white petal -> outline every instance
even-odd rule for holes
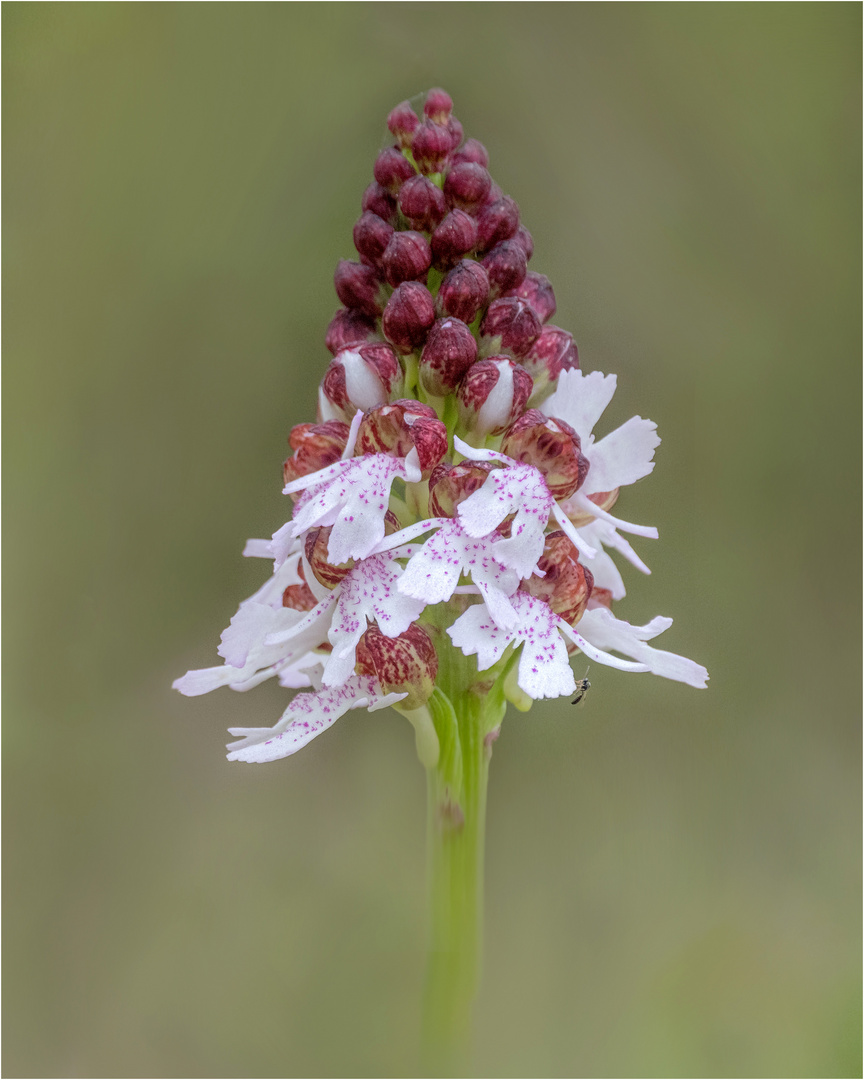
[[[348,401],[361,411],[367,411],[379,405],[386,404],[388,400],[388,395],[373,368],[365,362],[359,352],[345,349],[335,360],[342,365],[345,375],[345,388]]]
[[[437,604],[450,599],[461,575],[464,557],[464,548],[461,531],[454,521],[441,527],[410,560],[398,584],[398,591],[406,596],[425,600],[429,604]]]
[[[594,427],[614,395],[618,379],[614,374],[606,376],[599,372],[584,373],[577,369],[562,371],[558,378],[555,392],[542,404],[541,409],[545,415],[560,418],[574,428],[583,444],[584,453]]]
[[[273,558],[269,540],[263,539],[248,539],[243,551],[243,557],[256,557],[269,559]]]
[[[611,491],[616,488],[631,484],[648,475],[654,468],[653,455],[661,440],[656,434],[656,423],[638,417],[632,417],[626,423],[592,445],[587,453],[591,468],[581,489],[583,494]]]
[[[574,507],[586,513],[590,513],[596,518],[626,532],[652,539],[658,539],[658,530],[654,527],[636,525],[622,520],[602,509],[593,502],[580,490],[568,499],[566,505]]]
[[[228,664],[236,668],[243,668],[247,661],[252,650],[263,647],[266,637],[275,633],[288,633],[304,618],[303,613],[287,608],[277,608],[252,600],[242,603],[236,614],[232,617],[229,627],[223,631],[218,652]]]
[[[575,689],[575,681],[569,662],[566,646],[559,632],[558,624],[559,619],[546,603],[526,593],[517,593],[513,600],[520,619],[518,627],[519,640],[523,642],[518,669],[518,686],[533,699],[550,698],[572,693]]]
[[[205,669],[191,670],[173,682],[171,687],[186,696],[199,696],[210,692],[220,687],[228,685],[232,677],[241,674],[238,670],[224,665]]]
[[[646,642],[671,626],[671,619],[657,617],[643,627],[637,627],[616,618],[605,608],[597,608],[585,612],[578,626],[582,636],[593,644],[605,649],[614,649],[639,661],[655,674],[701,688],[706,686],[708,678],[707,670],[701,665],[679,655],[652,648]]]
[[[465,656],[477,655],[477,664],[479,672],[488,669],[501,657],[513,638],[512,632],[500,629],[494,622],[485,604],[480,603],[469,608],[446,630],[455,647],[460,648]]]

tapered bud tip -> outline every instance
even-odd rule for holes
[[[456,150],[462,141],[464,132],[462,124],[455,116],[451,116],[447,122],[446,126],[451,138],[451,150]]]
[[[539,319],[527,302],[517,297],[505,297],[493,301],[489,306],[480,326],[483,348],[487,354],[503,352],[509,353],[518,358],[524,357],[540,334],[541,326]]]
[[[283,464],[283,479],[285,484],[326,467],[339,460],[347,444],[349,433],[349,425],[336,419],[318,424],[302,424],[294,426],[289,437],[289,443],[295,454]]]
[[[471,162],[462,162],[454,165],[449,171],[445,180],[443,192],[452,206],[466,210],[470,210],[480,206],[484,201],[491,186],[491,178],[484,166]]]
[[[579,436],[570,425],[560,419],[546,416],[535,408],[526,412],[513,423],[503,437],[501,452],[516,460],[532,465],[542,473],[551,494],[557,499],[569,498],[582,484],[588,474],[589,462],[582,454]]]
[[[487,251],[502,240],[507,240],[514,236],[519,226],[519,209],[517,203],[508,196],[502,196],[491,202],[487,202],[479,212],[477,216],[478,238],[478,246],[480,250]]]
[[[395,216],[396,206],[396,201],[392,195],[375,180],[365,190],[362,201],[362,210],[371,212],[392,224]]]
[[[433,258],[436,268],[446,270],[451,268],[465,255],[477,246],[477,225],[474,219],[461,209],[453,209],[443,220],[434,231],[431,241]]]
[[[358,454],[384,453],[404,459],[413,449],[417,450],[421,471],[427,476],[448,451],[447,428],[431,407],[409,399],[400,399],[389,405],[374,408],[366,412],[358,428],[356,450]]]
[[[426,176],[416,175],[405,182],[399,192],[398,201],[399,208],[404,216],[415,229],[430,232],[437,226],[447,213],[447,202],[441,189]]]
[[[329,325],[325,339],[326,347],[334,356],[347,346],[373,340],[377,335],[376,325],[374,320],[357,309],[341,308],[334,316]]]
[[[420,232],[409,231],[393,232],[382,256],[382,264],[387,281],[394,287],[406,281],[424,279],[432,261],[431,249],[425,237]]]
[[[456,389],[464,375],[477,358],[477,342],[466,324],[457,318],[449,317],[436,321],[429,333],[421,355],[419,370],[421,384],[428,394],[442,398]]]
[[[533,575],[521,584],[520,589],[546,602],[554,612],[571,625],[575,625],[581,618],[591,598],[593,586],[593,574],[579,562],[577,549],[564,531],[556,530],[545,537],[544,551],[538,562],[538,568],[545,576]]]
[[[334,284],[338,298],[346,307],[358,309],[370,316],[375,317],[382,312],[385,300],[382,282],[374,267],[342,259],[339,261],[334,276]]]
[[[456,507],[482,486],[495,465],[487,462],[466,461],[454,466],[444,461],[434,469],[429,480],[429,515],[441,517],[456,517]]]
[[[428,289],[418,282],[409,281],[401,284],[394,290],[385,307],[382,320],[382,328],[386,337],[400,352],[409,353],[423,343],[429,329],[435,321],[434,301]]]
[[[487,271],[493,296],[497,296],[516,288],[523,282],[527,271],[527,261],[523,247],[516,239],[497,243],[482,260],[482,264]]]
[[[534,381],[533,404],[541,401],[551,389],[562,371],[579,367],[578,349],[570,333],[548,323],[541,331],[522,360],[523,365],[531,375]]]
[[[447,157],[453,147],[453,137],[447,127],[427,119],[418,128],[414,134],[412,142],[412,153],[420,171],[427,174],[442,172]],[[376,172],[376,179],[380,180]]]
[[[506,295],[518,297],[526,301],[533,309],[543,324],[556,312],[556,302],[553,288],[548,278],[544,275],[529,270],[520,285],[509,289]]]
[[[428,92],[424,105],[424,113],[427,118],[439,124],[446,124],[452,112],[452,98],[442,88],[433,88]]]
[[[387,127],[402,147],[409,146],[413,135],[420,123],[419,119],[408,101],[403,101],[390,112],[387,121]]]
[[[525,251],[526,259],[529,262],[534,252],[534,243],[532,235],[525,226],[520,224],[515,234],[513,239],[519,242]]]
[[[389,242],[394,232],[393,226],[374,213],[366,211],[354,225],[353,236],[355,247],[359,253],[374,264],[379,261]]]
[[[415,168],[399,149],[395,147],[389,147],[382,151],[376,160],[373,171],[376,181],[385,189],[394,195],[398,192],[404,182],[416,173]]]
[[[407,697],[400,704],[400,708],[410,710],[418,708],[428,700],[434,690],[438,669],[438,660],[431,637],[419,624],[414,623],[402,634],[394,638],[387,638],[376,625],[370,626],[357,644],[355,669],[358,674],[377,678],[385,693],[408,693]]]
[[[526,371],[508,356],[494,356],[476,362],[469,370],[460,385],[457,396],[460,422],[463,427],[479,435],[497,435],[503,433],[523,411],[533,389],[532,380]]]
[[[490,285],[488,276],[483,266],[472,260],[464,259],[449,271],[439,287],[436,303],[439,314],[451,315],[467,323],[471,323],[481,309],[485,307],[489,299]]]
[[[461,148],[457,151],[453,157],[453,163],[470,162],[478,164],[485,168],[488,168],[489,160],[488,152],[483,144],[474,138],[469,138]]]

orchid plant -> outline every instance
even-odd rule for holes
[[[378,155],[353,236],[360,261],[340,261],[334,282],[341,304],[325,336],[332,358],[320,385],[316,421],[292,429],[283,490],[294,501],[291,519],[270,539],[249,540],[243,554],[273,561],[273,574],[255,594],[242,602],[220,640],[221,666],[189,672],[173,684],[182,694],[199,695],[223,686],[243,692],[272,677],[295,694],[273,727],[233,727],[228,760],[259,764],[289,757],[351,710],[394,708],[411,722],[429,784],[430,946],[426,1012],[428,1044],[451,1069],[464,1042],[478,978],[486,785],[490,758],[509,701],[524,712],[534,700],[574,694],[573,654],[627,673],[649,672],[701,688],[707,683],[705,667],[650,644],[672,621],[663,617],[638,627],[612,614],[626,587],[611,550],[645,574],[650,572],[625,536],[657,538],[656,528],[628,523],[611,513],[622,489],[649,475],[659,441],[654,423],[636,416],[600,438],[594,432],[616,389],[616,376],[582,370],[571,334],[549,323],[557,304],[547,277],[527,269],[534,247],[515,202],[491,180],[485,146],[464,136],[448,95],[437,88],[424,97],[422,120],[407,101],[387,118],[393,143]]]

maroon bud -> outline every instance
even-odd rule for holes
[[[447,273],[439,288],[436,303],[439,314],[451,315],[470,324],[489,299],[490,285],[485,269],[477,262],[466,259],[460,262]]]
[[[500,295],[519,286],[525,278],[527,270],[527,261],[522,246],[515,240],[501,241],[483,258],[482,263],[487,272],[493,297]]]
[[[403,101],[392,110],[388,116],[387,125],[390,131],[397,140],[400,146],[404,148],[410,145],[413,134],[421,122],[407,100]]]
[[[424,113],[427,118],[439,124],[446,124],[451,115],[452,109],[452,99],[442,88],[433,88],[428,93],[424,105]]]
[[[407,697],[398,703],[400,708],[410,711],[424,705],[434,691],[438,668],[438,660],[431,637],[419,624],[414,623],[402,634],[394,638],[386,637],[375,624],[369,626],[357,644],[355,670],[358,675],[376,677],[385,693],[407,693]]]
[[[394,195],[398,192],[403,183],[417,172],[411,163],[397,147],[388,147],[379,154],[374,166],[374,173],[375,179],[381,186]]]
[[[424,279],[431,264],[432,257],[429,243],[421,233],[413,231],[393,232],[382,258],[382,265],[388,282],[394,287],[405,281]]]
[[[465,461],[455,466],[443,461],[433,470],[429,480],[429,515],[439,517],[456,517],[456,507],[482,486],[495,466],[492,462]]]
[[[492,353],[507,352],[518,358],[526,354],[540,333],[541,327],[539,319],[527,302],[515,297],[495,299],[489,306],[480,326],[483,350],[487,355]]]
[[[431,246],[435,268],[447,270],[456,264],[464,255],[473,250],[477,243],[477,226],[475,220],[462,210],[455,209],[447,215],[432,235]]]
[[[493,181],[483,207],[488,206],[504,197],[504,193],[497,183]]]
[[[453,163],[470,162],[478,164],[485,168],[488,168],[489,160],[488,153],[484,145],[474,138],[469,138],[465,143],[463,147],[457,151],[453,158]]]
[[[588,604],[593,588],[593,574],[578,562],[578,551],[564,531],[556,530],[545,537],[544,551],[538,562],[538,568],[545,576],[532,575],[520,585],[520,589],[543,601],[568,624],[574,625],[580,620]]]
[[[423,343],[429,329],[435,321],[434,301],[427,288],[418,282],[404,282],[395,289],[385,307],[382,320],[382,328],[386,337],[400,352],[409,353]]]
[[[308,585],[306,581],[302,565],[298,565],[298,573],[302,580],[300,584],[287,586],[283,592],[282,599],[282,606],[300,611],[309,611],[316,607],[318,602]]]
[[[491,179],[486,169],[481,165],[471,162],[463,162],[455,165],[450,169],[445,180],[443,191],[452,206],[469,211],[481,205],[488,194],[491,184]]]
[[[325,345],[334,356],[346,346],[373,340],[377,335],[375,321],[357,309],[343,308],[336,312],[326,332]]]
[[[307,532],[304,543],[304,553],[314,576],[324,587],[333,590],[356,565],[353,559],[336,565],[328,561],[329,544],[332,526],[320,526],[311,529]],[[385,535],[391,535],[400,529],[401,525],[395,514],[389,508],[385,513]],[[302,564],[299,570],[302,576]]]
[[[435,228],[447,213],[447,202],[441,189],[425,176],[417,175],[406,181],[400,190],[398,198],[399,209],[412,226],[419,230],[430,232]]]
[[[561,371],[579,367],[578,351],[571,334],[550,324],[543,327],[539,335],[522,360],[523,365],[531,375],[534,382],[533,402],[541,401],[547,390],[553,386]]]
[[[324,415],[328,404],[340,416],[335,417],[349,419],[358,409],[364,411],[387,402],[401,390],[403,376],[399,360],[391,347],[383,342],[365,344],[344,350],[335,356],[322,379],[320,409]]]
[[[394,231],[393,226],[372,212],[366,211],[356,222],[353,231],[353,238],[356,249],[360,254],[374,264],[379,261]]]
[[[537,468],[543,475],[550,492],[557,499],[565,499],[572,495],[583,483],[588,472],[589,462],[582,454],[579,436],[570,425],[560,419],[546,416],[537,409],[531,409],[518,418],[504,435],[500,451],[515,460],[524,462]]]
[[[553,288],[548,278],[544,275],[529,270],[521,284],[507,292],[506,295],[520,298],[528,302],[543,324],[556,312],[556,302]]]
[[[485,205],[477,215],[478,243],[479,249],[483,251],[488,250],[501,241],[509,239],[515,234],[519,226],[519,211],[517,203],[508,196],[503,196]]]
[[[357,309],[372,317],[380,316],[386,301],[386,294],[383,289],[382,281],[373,267],[343,259],[339,261],[334,276],[334,283],[337,296],[346,307]]]
[[[396,202],[393,196],[380,185],[377,181],[373,181],[365,190],[362,201],[362,210],[370,212],[375,214],[384,220],[392,223],[395,216]]]
[[[526,256],[526,260],[530,261],[534,251],[534,242],[531,234],[524,225],[520,225],[513,239],[519,242],[522,246]]]
[[[462,427],[482,436],[501,434],[520,416],[531,394],[533,386],[530,376],[522,367],[507,356],[494,356],[476,362],[465,375],[458,391],[458,400],[460,423]]]
[[[609,511],[616,503],[621,489],[617,487],[610,491],[592,493],[587,495],[588,500],[602,510]],[[595,516],[586,510],[576,509],[568,509],[568,517],[579,529],[595,521]]]
[[[341,421],[331,420],[320,424],[303,423],[294,427],[289,435],[289,444],[295,452],[283,465],[283,476],[285,484],[326,467],[339,460],[347,444],[349,432],[349,426]]]
[[[420,382],[428,394],[438,397],[443,397],[455,390],[466,372],[477,358],[477,342],[466,324],[456,318],[449,317],[437,320],[430,331],[422,352],[419,367]]]
[[[427,477],[448,451],[447,428],[431,407],[409,399],[403,399],[366,411],[358,429],[356,446],[358,454],[375,453],[385,453],[404,458],[413,448],[417,450],[421,470]]]
[[[462,140],[464,132],[462,124],[455,116],[451,116],[446,125],[448,131],[451,137],[451,146],[452,150],[456,150],[459,146]]]
[[[418,168],[422,173],[429,174],[437,173],[442,171],[447,157],[452,148],[452,137],[450,131],[445,127],[427,119],[418,128],[414,135],[412,143],[412,152]],[[380,180],[376,172],[376,179]]]

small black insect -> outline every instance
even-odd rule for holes
[[[587,677],[580,679],[581,680],[576,680],[576,695],[571,704],[575,705],[581,702],[584,698],[591,685]],[[586,676],[587,676],[587,670],[591,670],[586,668]]]

